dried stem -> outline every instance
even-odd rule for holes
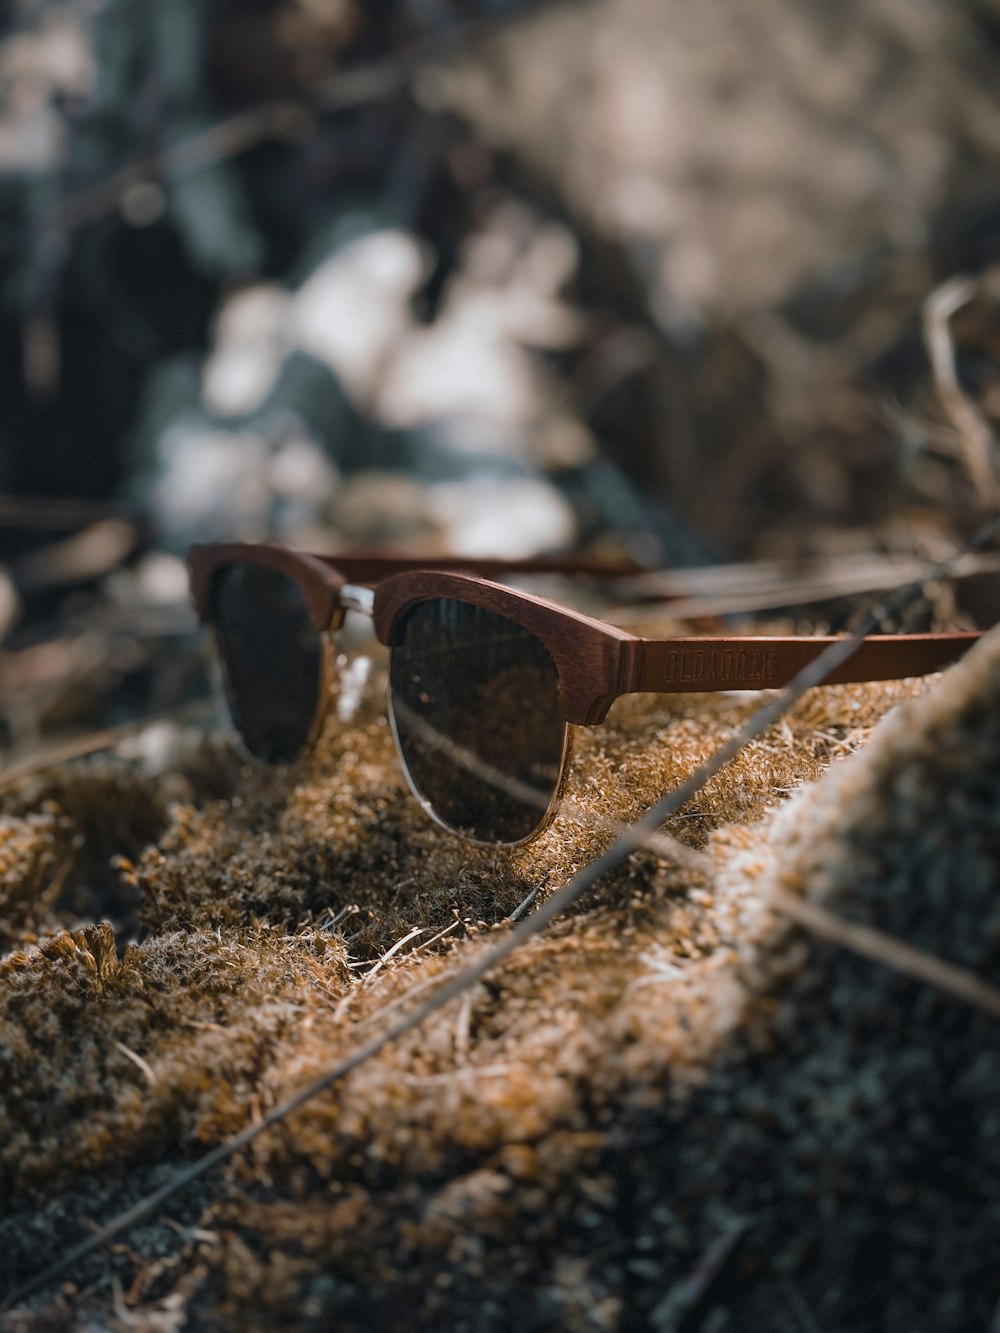
[[[876,928],[846,920],[816,903],[778,887],[770,899],[779,911],[817,936],[919,981],[924,982],[980,1010],[994,1018],[1000,1019],[1000,990],[982,981],[971,972],[948,963]]]
[[[956,276],[939,285],[926,300],[924,306],[924,335],[939,400],[956,432],[963,460],[969,475],[983,504],[990,505],[996,502],[997,490],[993,456],[995,443],[991,427],[972,399],[962,388],[957,371],[955,349],[950,322],[954,314],[981,292],[984,283],[966,276]]]

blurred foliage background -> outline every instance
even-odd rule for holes
[[[1000,240],[1000,9],[995,0],[846,0],[843,4],[672,0],[192,0],[5,0],[0,64],[0,628],[21,648],[54,616],[65,627],[96,588],[103,614],[165,614],[185,601],[179,555],[191,539],[272,537],[336,549],[360,544],[504,555],[580,547],[622,552],[653,566],[770,557],[794,562],[882,552],[939,552],[993,506],[992,423],[1000,411],[993,269]],[[38,681],[39,662],[18,658],[19,675]],[[927,353],[937,318],[938,364]]]

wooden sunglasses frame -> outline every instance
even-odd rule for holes
[[[359,585],[374,588],[372,614],[377,637],[388,646],[399,618],[416,602],[448,597],[510,617],[543,643],[556,665],[563,721],[581,726],[601,723],[615,698],[634,692],[677,693],[780,688],[835,640],[837,636],[643,638],[540,597],[498,584],[489,576],[538,573],[579,574],[612,579],[641,572],[635,564],[582,557],[541,557],[525,560],[484,560],[456,557],[430,558],[364,553],[343,556],[310,554],[271,544],[194,545],[187,554],[192,596],[200,620],[212,622],[212,584],[217,573],[227,565],[242,561],[286,575],[301,588],[317,633],[339,629],[346,610],[341,590]],[[826,677],[824,683],[862,682],[925,675],[951,664],[982,636],[977,632],[869,636],[849,658]],[[318,709],[326,712],[328,692],[323,690]],[[314,736],[323,718],[318,715],[311,732]]]

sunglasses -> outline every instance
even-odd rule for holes
[[[607,577],[638,572],[634,566],[581,558],[508,561],[305,554],[272,544],[237,544],[192,546],[188,558],[192,596],[199,618],[214,634],[225,698],[234,728],[252,758],[268,763],[292,761],[317,738],[335,694],[336,656],[332,638],[349,610],[371,615],[377,637],[389,650],[389,716],[406,782],[422,807],[438,824],[474,843],[511,846],[528,842],[545,828],[558,806],[568,768],[571,726],[601,723],[615,699],[632,692],[675,693],[780,688],[834,640],[830,637],[686,637],[647,639],[491,579],[542,572]],[[826,679],[829,684],[927,675],[953,662],[981,636],[975,632],[870,636]]]

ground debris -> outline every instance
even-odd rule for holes
[[[998,840],[993,830],[996,646],[991,640],[939,682],[830,687],[810,695],[669,827],[707,852],[705,875],[638,854],[547,935],[532,941],[469,994],[255,1141],[220,1177],[198,1183],[160,1276],[144,1285],[146,1227],[109,1257],[88,1260],[82,1288],[65,1305],[67,1327],[86,1327],[110,1263],[140,1320],[181,1291],[189,1324],[239,1328],[418,1327],[619,1329],[663,1311],[715,1243],[743,1218],[748,1233],[699,1298],[699,1311],[727,1310],[746,1325],[787,1301],[787,1273],[821,1325],[903,1329],[919,1303],[935,1302],[935,1328],[962,1328],[966,1311],[997,1298],[983,1270],[963,1261],[962,1319],[949,1315],[955,1237],[933,1226],[918,1181],[974,1253],[975,1167],[947,1116],[972,1124],[992,1079],[993,1028],[984,1016],[875,964],[816,943],[767,902],[769,883],[862,918],[982,975]],[[27,1274],[81,1213],[105,1216],[149,1187],[152,1177],[231,1134],[357,1046],[413,991],[447,975],[532,887],[559,883],[609,839],[608,821],[631,816],[727,735],[753,705],[735,696],[623,699],[606,727],[579,736],[571,795],[603,819],[560,818],[535,844],[507,855],[467,849],[424,823],[406,800],[374,701],[351,724],[332,720],[315,754],[275,778],[247,770],[222,800],[172,806],[158,842],[129,866],[146,934],[124,948],[106,924],[60,933],[0,964],[0,1180],[7,1203],[0,1229],[11,1280]],[[922,1278],[905,1287],[871,1272],[865,1235]],[[416,928],[441,936],[432,947],[390,950]],[[928,1184],[944,1144],[951,1174]],[[48,1315],[19,1314],[19,1327],[41,1330]],[[22,854],[27,875],[40,854],[29,840]],[[986,1119],[975,1145],[990,1159]],[[839,741],[870,742],[854,756]]]

